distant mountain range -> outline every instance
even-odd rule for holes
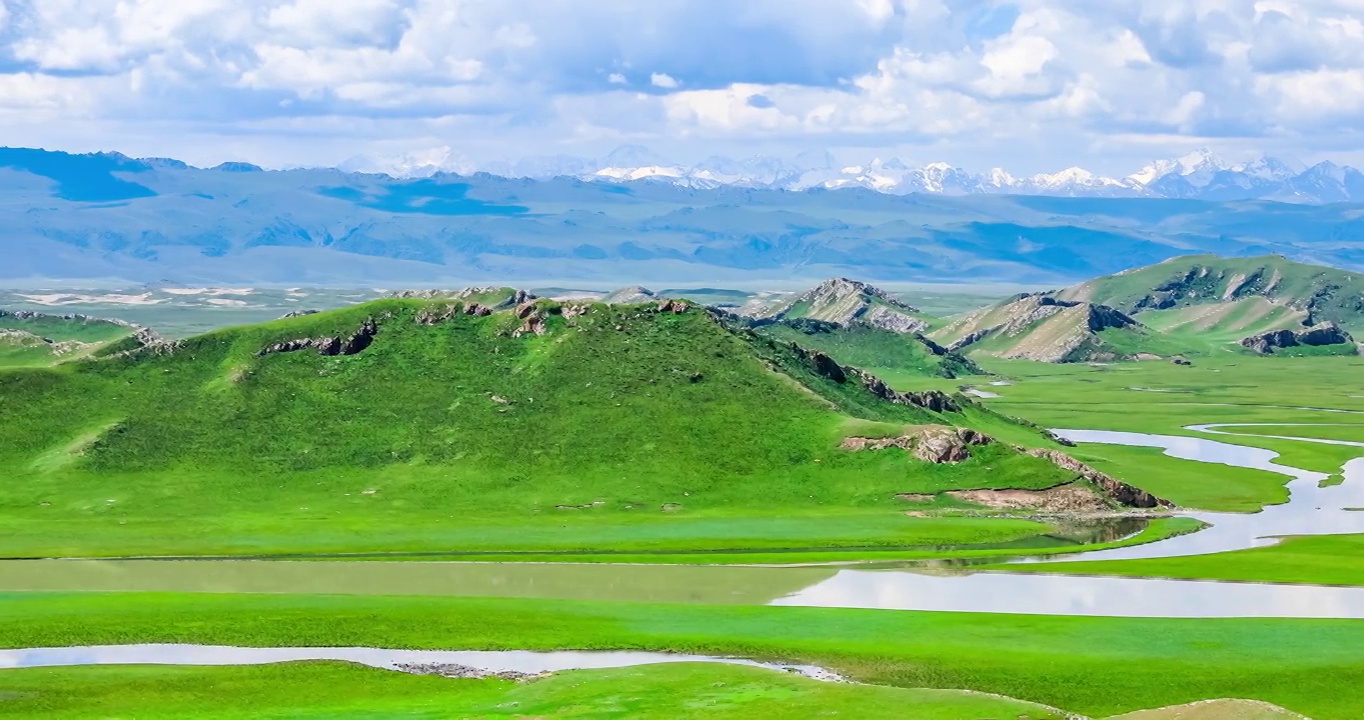
[[[595,287],[631,283],[775,288],[841,275],[879,282],[1008,283],[1055,286],[1197,252],[1239,257],[1270,254],[1345,268],[1364,268],[1364,212],[1352,204],[1294,205],[1258,200],[1218,201],[1140,197],[1060,197],[984,194],[888,194],[857,187],[795,191],[726,185],[697,189],[654,180],[594,182],[565,177],[543,180],[443,174],[404,179],[332,169],[269,171],[237,162],[203,170],[170,159],[134,159],[118,154],[75,155],[38,150],[0,149],[0,284],[49,287],[52,280],[85,282],[85,287],[161,282],[183,286],[456,286],[506,282],[532,286]],[[1151,183],[1202,182],[1200,173],[1181,166]]]
[[[395,177],[427,177],[440,172],[470,173],[478,170],[506,178],[550,179],[560,177],[609,182],[652,181],[690,188],[711,189],[723,186],[782,190],[834,189],[858,187],[891,194],[929,193],[954,195],[1011,194],[1081,197],[1144,197],[1213,200],[1218,201],[1260,199],[1306,204],[1364,201],[1364,172],[1327,161],[1308,167],[1271,157],[1243,163],[1227,163],[1204,148],[1175,159],[1156,161],[1124,177],[1106,177],[1075,166],[1055,173],[1017,176],[1000,167],[976,174],[940,161],[917,167],[895,158],[872,160],[854,165],[840,164],[829,153],[805,153],[791,160],[762,156],[739,160],[716,156],[694,165],[673,163],[640,146],[624,146],[601,158],[562,155],[530,157],[517,161],[478,166],[451,161],[446,156],[356,157],[344,164],[344,169],[388,174]]]

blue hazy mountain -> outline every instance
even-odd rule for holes
[[[1298,205],[1265,201],[879,193],[861,188],[795,191],[736,187],[692,188],[654,180],[612,183],[563,178],[540,180],[442,174],[410,179],[326,169],[271,171],[235,162],[204,170],[166,159],[132,159],[116,154],[75,155],[26,149],[0,149],[0,281],[40,278],[236,283],[363,284],[476,282],[481,280],[639,282],[808,279],[848,274],[872,280],[1064,283],[1193,253],[1245,256],[1278,253],[1293,259],[1347,267],[1364,267],[1364,206],[1344,204]]]

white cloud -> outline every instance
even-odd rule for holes
[[[335,161],[330,138],[306,141],[308,127],[326,128],[327,138],[352,132],[358,143],[394,142],[383,133],[410,132],[414,143],[472,153],[506,140],[525,153],[571,151],[576,143],[634,142],[663,145],[680,137],[713,144],[785,143],[789,147],[914,142],[969,156],[1031,148],[1048,157],[1089,147],[1149,154],[1146,142],[1266,146],[1353,147],[1353,129],[1364,117],[1364,7],[1359,0],[981,0],[859,0],[853,5],[816,0],[749,0],[716,14],[709,0],[503,2],[492,0],[6,0],[0,4],[0,56],[15,59],[19,69],[0,73],[0,132],[22,138],[70,137],[76,132],[153,127],[140,142],[190,145],[176,138],[229,138],[215,147],[316,154],[316,162]],[[643,84],[646,72],[653,93],[626,92]]]

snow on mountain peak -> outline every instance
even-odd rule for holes
[[[1206,185],[1215,173],[1231,168],[1207,148],[1200,148],[1177,158],[1161,160],[1150,163],[1137,172],[1129,175],[1126,179],[1139,185],[1146,186],[1170,175],[1177,175],[1184,178],[1193,185],[1200,186]]]
[[[989,170],[985,177],[985,181],[990,187],[999,188],[1011,187],[1017,184],[1018,180],[1008,172],[1002,168],[997,167]]]
[[[526,157],[516,161],[475,166],[446,146],[387,158],[365,156],[349,159],[340,169],[368,172],[382,172],[397,177],[426,177],[438,172],[471,173],[479,169],[501,177],[543,179],[563,177],[612,182],[653,181],[703,190],[727,186],[792,190],[862,188],[890,194],[928,193],[941,194],[1005,193],[1107,197],[1143,196],[1220,199],[1284,199],[1297,202],[1338,202],[1354,199],[1364,201],[1364,173],[1328,162],[1309,167],[1268,156],[1230,166],[1208,149],[1198,149],[1179,157],[1154,162],[1119,180],[1074,165],[1058,172],[1019,177],[998,166],[978,175],[939,160],[919,167],[895,158],[876,157],[859,162],[838,162],[829,151],[806,151],[790,160],[772,156],[754,156],[742,160],[716,155],[694,164],[670,163],[643,146],[625,145],[598,159],[563,155]]]

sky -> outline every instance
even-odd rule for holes
[[[1147,161],[1208,147],[1232,160],[1268,153],[1302,161],[1364,162],[1364,0],[0,0],[0,145],[173,157],[204,166],[235,159],[272,167],[338,164],[356,156],[429,158],[457,167],[550,154],[601,155],[620,145],[639,144],[674,162],[695,162],[711,155],[789,157],[808,150],[829,150],[842,161],[894,156],[921,163],[944,161],[978,172],[1000,165],[1016,173],[1047,172],[1074,165],[1112,174],[1131,172]]]

